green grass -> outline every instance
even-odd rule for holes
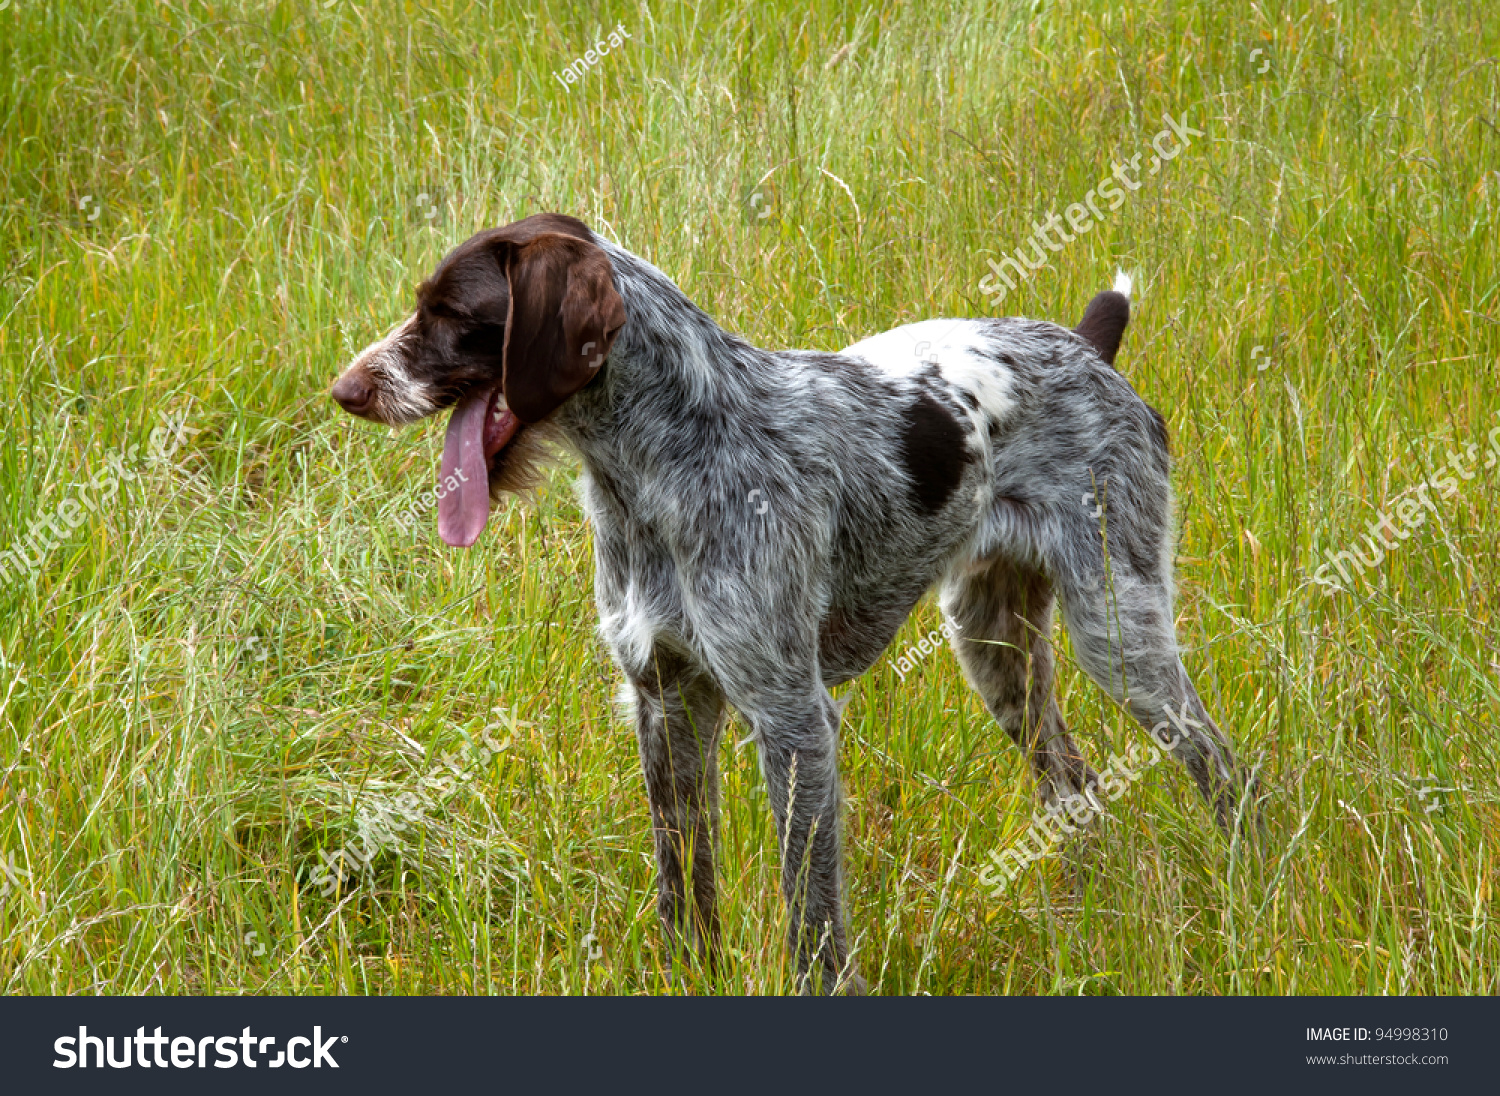
[[[1495,993],[1500,943],[1492,918],[1499,832],[1500,597],[1495,560],[1500,468],[1481,469],[1381,565],[1333,595],[1311,581],[1325,551],[1343,549],[1460,446],[1500,426],[1500,26],[1480,5],[1301,0],[1235,7],[1211,3],[906,2],[877,15],[825,2],[536,8],[516,4],[13,2],[0,13],[0,402],[0,550],[173,414],[197,431],[166,461],[125,463],[139,478],[84,518],[34,575],[0,586],[0,854],[13,880],[0,903],[0,992],[375,993],[779,992],[789,988],[771,823],[753,754],[726,734],[722,887],[729,969],[719,981],[671,976],[656,922],[648,822],[631,729],[614,716],[615,675],[594,631],[591,545],[563,465],[531,506],[511,505],[467,554],[390,520],[433,482],[442,422],[394,435],[336,412],[325,389],[348,356],[400,316],[434,260],[473,231],[549,208],[574,214],[662,267],[720,323],[763,345],[828,348],[920,317],[986,315],[985,266],[1152,138],[1167,111],[1207,134],[1005,300],[1002,311],[1072,322],[1121,265],[1144,287],[1118,366],[1171,424],[1179,504],[1179,627],[1199,689],[1268,791],[1266,838],[1259,853],[1221,839],[1183,774],[1159,766],[1098,825],[1093,873],[1076,889],[1060,857],[1033,865],[1004,899],[991,899],[977,875],[1029,822],[1033,792],[1023,762],[940,651],[902,682],[886,660],[850,687],[843,742],[852,938],[873,988],[886,993]],[[355,842],[362,816],[424,787],[446,756],[462,772],[335,895],[316,884],[320,855]],[[1096,763],[1139,734],[1071,664],[1059,683],[1065,713]],[[569,92],[552,76],[618,21],[634,36]],[[897,644],[939,624],[927,602]],[[754,217],[746,198],[759,184],[774,215]],[[489,734],[497,757],[461,752]]]

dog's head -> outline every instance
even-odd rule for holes
[[[449,253],[417,291],[417,309],[388,334],[359,353],[334,384],[330,394],[348,413],[392,426],[409,424],[452,405],[440,474],[439,533],[447,543],[465,547],[476,541],[487,519],[492,483],[501,484],[509,457],[529,429],[543,423],[597,375],[626,316],[608,258],[581,221],[563,215],[543,214],[474,235]]]

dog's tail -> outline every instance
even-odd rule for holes
[[[1074,332],[1086,340],[1106,363],[1113,365],[1125,329],[1130,320],[1130,296],[1133,280],[1122,271],[1117,274],[1113,288],[1096,295],[1087,306],[1084,315]]]

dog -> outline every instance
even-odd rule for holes
[[[1179,730],[1170,746],[1226,829],[1247,786],[1229,743],[1206,710],[1180,661],[1173,625],[1171,489],[1166,424],[1112,365],[1130,314],[1128,278],[1092,299],[1077,329],[1019,318],[918,321],[835,352],[760,349],[721,328],[658,269],[566,216],[549,212],[476,234],[449,253],[417,291],[415,311],[351,361],[330,392],[348,413],[395,427],[452,407],[441,462],[438,531],[447,544],[466,548],[480,537],[491,503],[532,483],[552,440],[566,444],[582,463],[580,494],[594,531],[600,632],[628,684],[651,813],[659,878],[658,911],[673,952],[717,964],[718,741],[731,705],[749,726],[770,791],[800,989],[821,992],[864,989],[847,947],[840,845],[839,712],[828,689],[864,673],[883,652],[923,595],[935,585],[964,674],[1000,726],[1027,751],[1044,804],[1093,791],[1099,779],[1070,736],[1053,694],[1052,613],[1058,602],[1081,667],[1144,726]]]

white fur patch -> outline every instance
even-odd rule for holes
[[[614,712],[617,719],[626,724],[634,724],[637,716],[636,693],[635,688],[627,681],[623,681],[618,684],[614,699]]]
[[[1120,293],[1128,298],[1132,295],[1133,281],[1130,275],[1122,270],[1117,272],[1112,289],[1116,292]]]
[[[415,312],[395,326],[383,337],[372,342],[357,355],[344,371],[364,370],[376,387],[376,405],[380,413],[380,420],[394,426],[415,422],[433,413],[438,407],[437,393],[431,386],[415,382],[407,368],[404,344],[414,333],[417,317]]]
[[[942,378],[955,388],[972,393],[979,407],[969,413],[979,427],[987,417],[1003,422],[1014,408],[1010,370],[988,355],[994,350],[994,341],[975,320],[927,320],[894,329],[863,340],[843,350],[843,354],[862,358],[894,378],[909,377],[935,363]]]
[[[955,386],[973,393],[979,405],[975,415],[982,414],[1004,423],[1016,404],[1012,396],[1012,380],[1010,372],[1004,365],[976,351],[955,355],[951,361],[945,360],[940,367],[944,378]]]
[[[639,602],[634,584],[626,590],[625,603],[618,611],[601,614],[600,628],[607,642],[614,650],[623,669],[638,669],[648,665],[657,629],[644,607]]]

